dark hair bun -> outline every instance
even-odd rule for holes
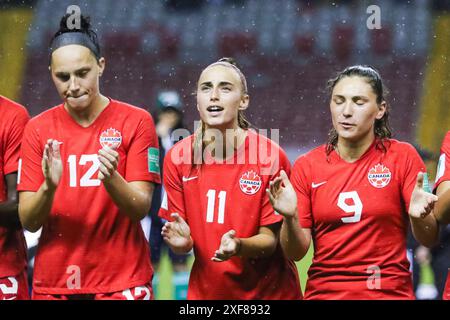
[[[235,59],[231,57],[224,57],[220,59],[216,62],[224,62],[228,63],[237,67],[239,67]]]
[[[68,23],[68,19],[73,15],[68,13],[61,18],[60,23],[60,29],[57,31],[61,33],[72,32],[79,32],[88,33],[92,31],[91,26],[90,17],[81,15],[80,18],[80,29],[70,29],[70,27]]]

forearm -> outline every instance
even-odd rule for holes
[[[277,244],[277,240],[272,236],[265,234],[258,234],[248,238],[239,238],[239,243],[240,243],[237,255],[244,258],[261,258],[270,257],[274,252],[276,248]]]
[[[189,253],[192,249],[194,244],[192,237],[189,237],[189,239],[186,244],[182,244],[178,245],[174,244],[169,244],[171,243],[166,242],[172,251],[176,254],[181,255]]]
[[[433,212],[424,218],[415,218],[410,216],[411,228],[414,236],[417,241],[421,244],[427,247],[431,247],[435,245],[438,241],[439,235],[439,226]]]
[[[18,203],[17,199],[15,200],[8,200],[0,203],[0,225],[9,229],[17,230],[21,228],[21,225],[20,220],[18,214]]]
[[[103,185],[114,202],[118,207],[122,213],[126,214],[133,221],[139,221],[145,217],[150,209],[152,195],[152,191],[150,194],[132,185],[128,182],[118,173],[114,172],[110,179],[104,181]]]
[[[297,261],[301,260],[306,254],[309,248],[310,244],[310,238],[301,228],[299,224],[297,216],[289,218],[285,217],[281,228],[281,245],[286,256],[290,259]]]
[[[445,225],[450,223],[450,193],[449,191],[439,192],[440,191],[438,188],[438,194],[439,199],[437,203],[433,212],[436,219],[441,225]]]
[[[21,195],[18,209],[19,213],[19,217],[22,224],[25,229],[31,232],[35,232],[39,230],[47,219],[50,213],[52,206],[56,188],[49,188],[45,180],[38,191],[31,195],[25,198]]]

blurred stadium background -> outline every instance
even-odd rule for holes
[[[60,102],[48,71],[48,43],[68,5],[79,5],[83,14],[91,16],[94,28],[98,31],[107,65],[102,81],[102,93],[155,112],[155,100],[158,92],[167,89],[176,89],[183,96],[185,120],[191,130],[198,116],[193,95],[198,76],[205,66],[223,56],[234,56],[240,64],[249,84],[251,99],[248,118],[259,129],[280,129],[280,144],[287,152],[292,162],[301,154],[325,141],[331,125],[329,114],[326,80],[349,64],[371,64],[379,69],[390,91],[391,122],[395,138],[408,141],[436,154],[446,131],[450,130],[450,63],[450,1],[444,0],[315,1],[293,0],[130,0],[123,2],[108,0],[83,1],[71,0],[54,0],[16,1],[0,0],[0,93],[25,105],[33,116]],[[381,10],[381,29],[368,30],[366,22],[371,14],[366,11],[369,5],[378,5]],[[163,259],[161,281],[170,276],[170,263]],[[299,264],[303,286],[310,256]],[[170,299],[170,288],[161,288],[158,298]],[[426,268],[421,282],[433,282],[431,272]],[[435,161],[429,161],[429,173],[434,178]]]

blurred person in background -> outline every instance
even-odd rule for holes
[[[19,219],[18,210],[17,174],[19,165],[19,155],[23,132],[29,117],[27,110],[23,106],[0,95],[0,112],[1,116],[0,123],[0,300],[29,300],[27,272],[27,264],[26,245],[22,227]]]
[[[158,216],[158,214],[165,190],[162,185],[158,185],[155,189],[152,204],[148,218],[148,223],[144,223],[144,231],[149,232],[149,239],[151,250],[151,258],[155,273],[153,280],[153,288],[156,296],[158,293],[158,285],[160,284],[159,269],[161,256],[166,248],[173,268],[172,282],[173,290],[173,299],[178,300],[185,300],[187,295],[187,291],[189,279],[189,269],[187,263],[188,254],[175,254],[165,243],[162,237],[161,232],[162,228],[166,221]],[[185,136],[189,135],[183,123],[183,104],[180,96],[177,91],[169,90],[164,90],[159,93],[157,97],[157,111],[155,116],[156,122],[156,131],[160,148],[160,167],[162,168],[164,157],[167,153],[177,141],[173,141],[178,138],[171,135],[175,130],[182,129],[186,131]],[[163,170],[160,175],[163,176]]]

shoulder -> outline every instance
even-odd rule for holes
[[[388,139],[386,144],[387,152],[389,153],[418,154],[418,153],[415,147],[411,144],[407,142],[401,141],[394,139]]]
[[[286,153],[278,143],[259,133],[252,129],[249,129],[248,132],[249,146],[255,145],[252,139],[257,141],[258,148],[257,152],[264,151],[262,155],[268,154],[270,157],[276,157],[280,156],[283,160],[288,158]]]
[[[42,127],[46,128],[51,127],[55,124],[55,117],[56,119],[58,113],[61,112],[62,105],[58,105],[51,108],[41,113],[34,117],[28,122],[27,126],[30,127]]]
[[[111,107],[117,111],[118,112],[122,112],[120,113],[125,114],[138,118],[144,118],[150,119],[152,118],[150,114],[146,109],[139,107],[120,101],[112,99],[111,100]]]
[[[448,131],[445,136],[442,143],[442,147],[450,148],[450,131]]]
[[[5,117],[10,118],[14,118],[18,116],[20,117],[24,117],[29,118],[28,112],[26,108],[22,105],[7,98],[2,96],[0,96],[0,108],[2,116],[2,120],[5,121]]]
[[[179,141],[170,148],[165,157],[169,163],[186,164],[191,164],[190,160],[192,156],[192,148],[194,139],[194,135],[191,135]],[[179,161],[174,161],[175,158],[181,160]]]

